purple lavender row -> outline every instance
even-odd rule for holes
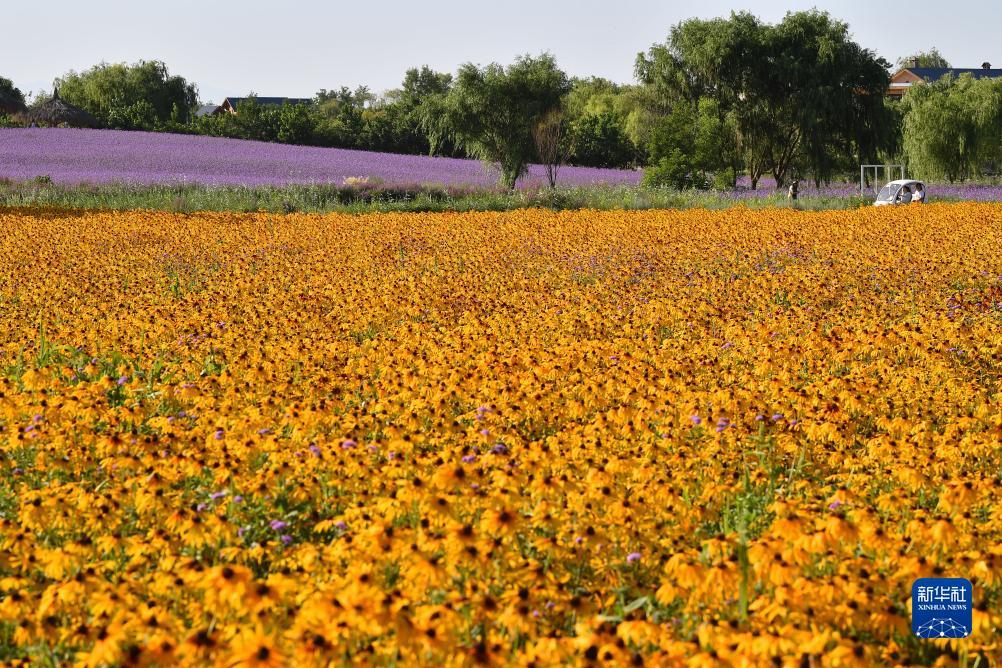
[[[0,178],[25,180],[44,175],[64,184],[126,182],[145,184],[186,182],[209,185],[279,185],[297,183],[343,183],[345,179],[365,177],[392,185],[437,184],[445,186],[475,188],[496,186],[497,178],[479,161],[458,159],[288,145],[212,137],[104,130],[0,128]],[[635,185],[642,175],[637,171],[562,166],[557,176],[561,185]],[[938,197],[977,201],[1002,201],[1002,185],[930,184],[930,200]],[[767,197],[778,193],[772,178],[762,178],[756,190],[751,190],[746,176],[741,178],[734,190],[717,193],[737,200]],[[837,183],[815,188],[811,183],[800,183],[800,196],[850,197],[859,194],[855,183]],[[519,185],[524,188],[546,184],[544,168],[534,164]]]
[[[144,184],[189,182],[210,185],[274,185],[312,183],[343,183],[344,179],[365,177],[391,183],[492,186],[498,179],[478,161],[459,159],[300,146],[201,136],[106,130],[0,128],[0,178],[25,180],[44,175],[61,184],[127,182]],[[561,185],[636,184],[641,179],[638,171],[563,166],[557,174]],[[519,186],[526,187],[546,183],[545,170],[534,164]]]

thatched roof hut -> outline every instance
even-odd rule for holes
[[[19,99],[0,90],[0,114],[13,114],[22,113],[27,110],[23,102]]]
[[[86,111],[70,104],[61,99],[58,94],[58,88],[56,88],[52,98],[38,106],[31,108],[23,115],[27,121],[42,125],[68,125],[74,127],[98,127],[98,122],[95,117]]]

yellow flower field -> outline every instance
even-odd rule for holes
[[[739,666],[989,665],[1002,659],[1002,205],[959,204],[817,213],[778,210],[338,215],[115,213],[0,210],[0,661],[91,665],[544,665],[565,664]],[[967,640],[919,640],[910,633],[910,587],[917,576],[967,577],[974,583],[974,634]]]

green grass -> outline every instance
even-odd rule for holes
[[[720,209],[742,206],[754,209],[769,208],[793,208],[807,210],[853,209],[870,203],[869,197],[805,196],[792,203],[781,192],[750,199],[735,198],[731,193],[715,191],[683,191],[635,186],[592,186],[531,189],[512,192],[489,188],[479,189],[448,188],[437,186],[370,186],[356,187],[333,185],[248,186],[158,185],[106,184],[74,186],[55,184],[43,178],[19,183],[0,180],[0,207],[51,207],[68,209],[159,210],[183,213],[199,211],[354,213],[389,212],[502,211],[526,208],[624,210],[705,208]]]

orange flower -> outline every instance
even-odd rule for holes
[[[428,665],[594,663],[661,665],[907,665],[930,660],[909,637],[908,592],[915,577],[966,576],[975,584],[974,633],[962,643],[967,654],[1002,663],[995,636],[1002,582],[998,387],[1002,205],[968,203],[882,210],[548,211],[343,215],[0,209],[0,608],[6,656],[35,660],[46,646],[70,661],[123,665]]]
[[[234,641],[232,653],[232,666],[236,667],[259,668],[275,668],[285,665],[285,659],[275,643],[270,637],[259,630],[243,634],[238,639]]]

